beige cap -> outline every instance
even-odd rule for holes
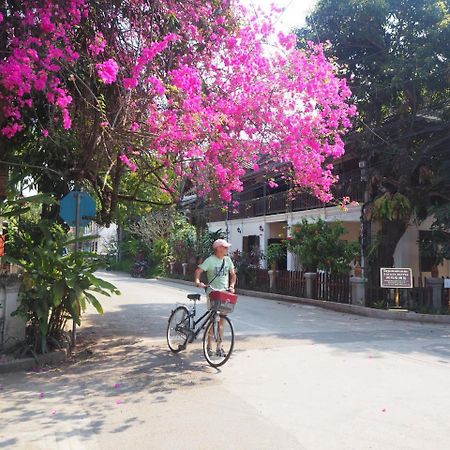
[[[213,248],[214,250],[219,247],[223,247],[222,246],[227,248],[231,247],[231,244],[229,243],[224,239],[217,239],[213,244]]]

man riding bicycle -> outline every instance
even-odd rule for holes
[[[210,256],[201,264],[200,264],[195,272],[195,282],[198,287],[206,288],[207,298],[207,305],[209,310],[211,306],[210,304],[209,293],[214,290],[225,291],[225,290],[234,293],[236,280],[236,274],[235,267],[231,259],[228,255],[228,249],[232,245],[223,239],[217,239],[213,244],[214,254]],[[200,276],[203,271],[207,272],[208,286],[200,281]],[[208,336],[208,352],[212,352],[211,344],[212,340],[211,332]],[[224,352],[218,341],[216,352],[218,354]],[[220,320],[220,331],[222,334],[224,320],[222,317]]]

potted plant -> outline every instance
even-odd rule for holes
[[[275,281],[277,268],[277,264],[284,254],[285,250],[285,244],[275,243],[269,245],[267,249],[266,256],[267,264],[269,268],[270,268],[268,272],[269,276],[269,284],[271,290],[275,285]]]

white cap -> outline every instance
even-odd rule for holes
[[[217,239],[213,244],[213,248],[214,250],[218,248],[219,247],[224,247],[228,248],[232,245],[225,240],[223,239]]]

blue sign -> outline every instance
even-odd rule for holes
[[[96,204],[94,199],[88,194],[84,192],[72,191],[63,198],[60,203],[60,216],[68,225],[73,227],[77,225],[77,208],[79,211],[79,226],[84,227],[90,224],[90,222],[96,217]]]

